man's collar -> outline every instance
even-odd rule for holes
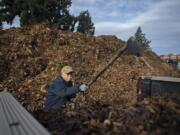
[[[59,78],[62,80],[63,80],[63,83],[64,81],[67,85],[69,82],[66,82],[62,76],[60,74]]]

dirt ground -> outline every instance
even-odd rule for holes
[[[47,111],[44,107],[44,97],[48,87],[57,76],[62,66],[69,65],[73,67],[75,71],[74,79],[75,83],[88,83],[106,64],[116,52],[120,48],[124,46],[125,42],[115,36],[90,36],[78,33],[64,32],[49,27],[45,25],[34,25],[34,26],[22,28],[12,28],[8,30],[0,30],[0,91],[8,91],[30,112],[51,132],[54,134],[125,134],[140,134],[144,135],[171,134],[175,135],[180,133],[179,124],[180,126],[180,99],[178,96],[166,97],[154,97],[150,99],[145,99],[142,103],[137,103],[137,98],[136,87],[139,76],[167,76],[180,77],[179,73],[169,65],[160,60],[158,56],[151,51],[143,53],[142,57],[124,54],[118,58],[115,62],[90,88],[87,93],[78,93],[74,103],[67,103],[67,107],[59,110],[51,111]]]

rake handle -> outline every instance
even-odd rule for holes
[[[121,55],[122,55],[122,54],[127,48],[127,44],[124,45],[126,46],[124,46],[117,51],[116,53],[106,65],[101,71],[99,71],[97,75],[87,84],[89,88],[94,82],[96,82],[97,79],[108,69],[110,65],[112,65],[115,60]]]

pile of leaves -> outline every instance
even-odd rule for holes
[[[166,127],[160,127],[162,126],[160,122],[164,123],[163,119],[166,118],[171,121],[175,121],[175,125],[170,125],[171,128],[175,127],[174,134],[179,131],[176,125],[180,121],[176,117],[179,113],[179,99],[172,101],[175,105],[175,108],[170,112],[165,108],[165,114],[161,115],[161,109],[165,106],[170,107],[170,104],[165,104],[167,100],[172,100],[167,97],[163,98],[162,106],[158,99],[150,101],[145,107],[144,104],[137,104],[136,86],[139,76],[172,76],[177,77],[180,75],[171,66],[161,61],[155,53],[151,52],[145,52],[141,58],[132,55],[124,54],[117,59],[114,63],[90,88],[86,94],[78,93],[74,102],[70,104],[68,103],[66,108],[60,110],[48,111],[44,108],[44,98],[48,87],[57,76],[62,66],[69,65],[73,67],[75,71],[74,78],[75,83],[88,83],[106,64],[116,52],[120,48],[124,46],[125,42],[114,36],[100,36],[96,37],[77,33],[65,32],[43,25],[35,25],[30,27],[18,28],[13,28],[6,30],[0,30],[0,91],[8,91],[30,112],[48,129],[54,134],[63,133],[71,133],[72,131],[83,134],[87,133],[106,134],[104,133],[115,134],[123,133],[126,134],[130,133],[145,134],[158,134],[169,133]],[[148,110],[148,106],[155,109],[156,114]],[[151,121],[151,120],[155,122],[150,123],[150,127],[143,124],[145,124]],[[171,116],[171,113],[176,114],[175,116]],[[148,119],[143,119],[146,115]],[[142,119],[142,121],[138,121],[138,119]],[[145,116],[141,117],[143,113]]]

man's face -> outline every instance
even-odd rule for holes
[[[72,80],[72,76],[73,72],[67,73],[62,72],[61,75],[63,79],[67,82],[73,81]]]

